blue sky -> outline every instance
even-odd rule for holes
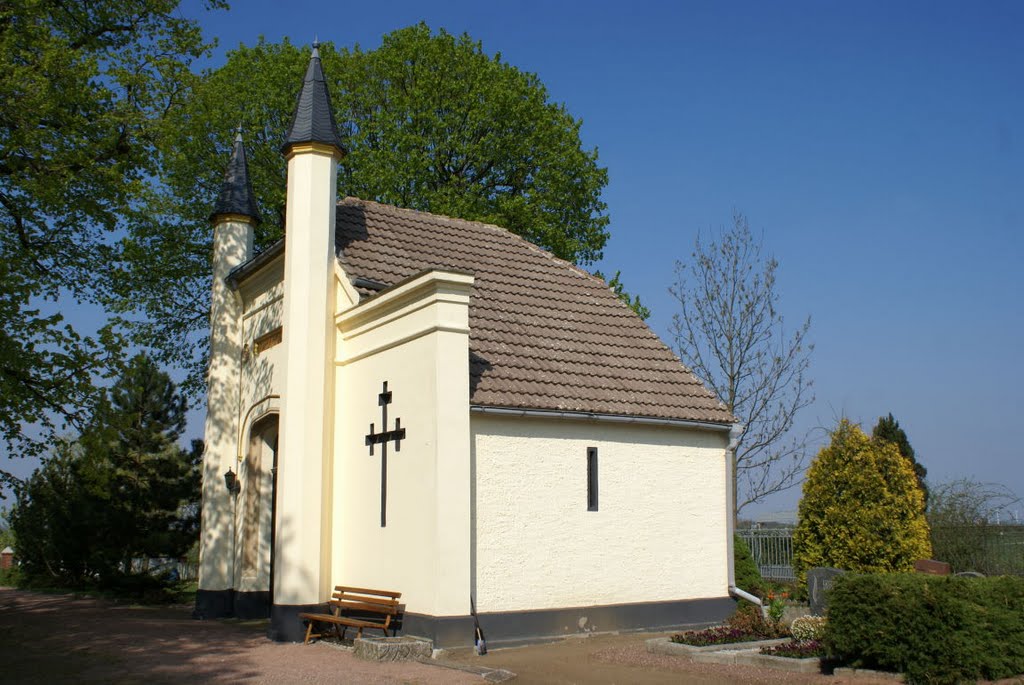
[[[793,326],[810,314],[816,401],[802,416],[801,427],[831,426],[840,414],[870,425],[890,410],[904,427],[934,482],[965,476],[1002,483],[1024,495],[1024,459],[1017,434],[1024,370],[1024,277],[1018,264],[1024,253],[1024,50],[1020,48],[1024,2],[714,2],[702,3],[402,2],[336,3],[301,0],[237,0],[230,12],[202,13],[200,1],[187,0],[182,12],[200,19],[207,35],[220,41],[210,65],[222,64],[226,50],[264,37],[309,43],[315,34],[338,45],[377,46],[383,33],[420,21],[453,33],[467,32],[514,66],[537,73],[555,99],[583,121],[584,143],[597,149],[611,179],[605,193],[612,236],[599,267],[609,274],[620,268],[625,285],[652,309],[651,327],[668,341],[674,260],[691,254],[695,233],[729,224],[734,209],[743,212],[778,261],[782,311]],[[799,489],[768,501],[753,511],[795,509]],[[188,432],[201,434],[201,411]]]

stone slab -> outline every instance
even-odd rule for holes
[[[356,638],[353,643],[353,652],[356,657],[371,661],[396,661],[415,660],[421,658],[428,658],[432,655],[433,647],[431,641],[408,636],[400,637],[378,637]]]
[[[827,567],[816,567],[807,570],[807,580],[810,608],[812,614],[822,616],[827,612],[828,602],[827,596],[832,587],[835,578],[846,572],[840,569]]]
[[[946,576],[950,575],[951,571],[951,567],[949,563],[928,559],[922,559],[914,562],[914,568],[917,572],[935,575]]]

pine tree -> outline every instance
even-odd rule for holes
[[[878,440],[886,440],[896,445],[901,455],[909,461],[917,477],[918,483],[923,495],[925,511],[928,508],[929,492],[926,482],[927,469],[917,461],[915,451],[911,445],[905,432],[900,426],[898,422],[890,412],[887,417],[880,417],[872,432],[872,438]]]
[[[99,402],[92,428],[82,437],[86,452],[101,464],[107,498],[107,529],[102,545],[119,556],[122,568],[127,572],[134,557],[179,556],[190,546],[196,533],[194,502],[199,498],[199,466],[202,450],[201,443],[194,443],[191,452],[181,449],[177,443],[185,428],[187,402],[170,378],[147,355],[139,355],[131,361],[124,374]]]
[[[799,506],[798,524],[794,532],[794,566],[801,578],[809,567],[830,566],[861,572],[910,570],[915,560],[930,557],[929,529],[924,514],[923,497],[910,464],[899,452],[895,445],[885,440],[872,440],[856,425],[843,419],[833,433],[830,444],[821,450],[810,466]]]

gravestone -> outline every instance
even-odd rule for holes
[[[915,561],[914,566],[915,571],[928,574],[945,576],[951,574],[951,567],[949,563],[933,560],[922,559]]]
[[[824,616],[828,607],[827,593],[832,587],[835,578],[846,572],[840,569],[827,567],[818,567],[807,570],[808,595],[812,615]]]

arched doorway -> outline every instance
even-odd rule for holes
[[[273,600],[273,581],[276,478],[278,454],[279,417],[277,413],[270,413],[256,420],[250,428],[244,466],[241,470],[242,482],[242,522],[240,560],[241,574],[240,591],[236,599],[236,616],[243,618],[268,617]]]

